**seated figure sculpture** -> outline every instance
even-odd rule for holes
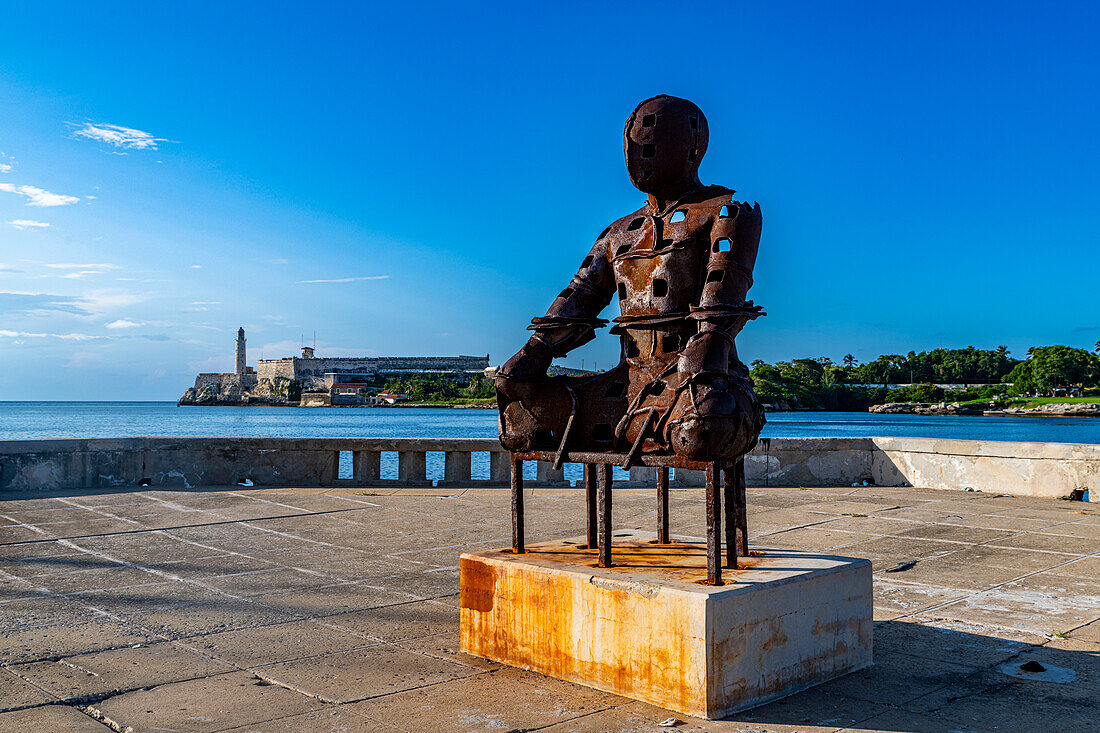
[[[627,119],[623,144],[631,184],[649,196],[644,207],[614,222],[601,233],[569,285],[558,295],[545,316],[532,319],[530,340],[496,374],[500,440],[509,451],[578,451],[679,456],[694,461],[731,461],[752,449],[765,422],[762,408],[752,388],[747,369],[738,358],[734,339],[746,322],[761,315],[761,308],[746,300],[759,243],[762,221],[759,205],[736,201],[730,188],[701,184],[696,171],[708,145],[708,124],[701,110],[688,100],[663,95],[642,102]],[[592,340],[606,321],[598,317],[617,293],[621,312],[610,332],[621,337],[621,362],[612,369],[589,377],[547,376],[551,361]]]

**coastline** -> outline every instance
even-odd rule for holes
[[[1063,418],[1100,418],[1100,402],[1069,402],[1041,404],[1033,407],[1014,407],[990,408],[961,404],[956,402],[926,405],[915,403],[890,403],[868,407],[868,412],[874,414],[945,416],[957,416]]]
[[[482,409],[497,410],[497,404],[435,403],[405,403],[392,405],[322,405],[310,406],[303,408],[312,410],[319,409],[411,409],[422,408],[445,409]],[[212,401],[200,403],[179,401],[176,407],[279,407],[302,408],[302,405],[294,403],[278,403],[263,401]]]
[[[867,414],[966,417],[1022,417],[1045,418],[1100,418],[1100,403],[1058,403],[1042,405],[1031,408],[1013,408],[985,409],[956,403],[931,405],[924,405],[913,403],[889,403],[881,405],[874,405],[866,409]],[[442,403],[403,403],[392,405],[324,405],[310,406],[304,409],[380,409],[384,410],[403,409],[441,409],[496,410],[496,404]],[[202,403],[178,402],[176,406],[191,407],[248,407],[253,406],[300,408],[300,404],[286,403],[280,404],[264,401],[212,401]],[[788,413],[846,413],[851,411],[813,408],[796,408],[765,405],[765,414]]]

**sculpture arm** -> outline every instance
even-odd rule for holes
[[[728,374],[732,358],[734,367],[740,371],[744,368],[737,359],[733,339],[748,320],[756,317],[759,311],[746,297],[752,284],[752,273],[756,260],[762,226],[762,218],[759,204],[728,202],[722,208],[712,224],[710,234],[711,245],[707,270],[698,305],[692,308],[692,318],[698,321],[698,331],[689,341],[680,357],[678,371],[683,375]]]
[[[611,301],[615,292],[615,283],[606,245],[601,241],[597,241],[568,285],[557,297],[544,316],[534,319],[529,329],[534,331],[527,344],[500,369],[498,377],[525,379],[545,375],[554,357],[562,356],[595,338],[595,329],[606,323],[597,317]]]

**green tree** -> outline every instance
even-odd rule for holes
[[[1085,350],[1061,345],[1028,348],[1028,358],[1014,367],[1006,380],[1013,383],[1019,391],[1047,394],[1058,387],[1079,386],[1095,386],[1100,378],[1100,357]]]

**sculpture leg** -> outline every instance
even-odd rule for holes
[[[716,462],[710,462],[706,471],[707,544],[707,584],[712,585],[722,585],[721,570],[721,493],[718,486],[721,472],[720,464]]]
[[[513,458],[511,468],[512,518],[512,549],[514,554],[521,554],[525,553],[524,540],[523,482],[522,472],[523,464],[522,460]]]
[[[738,506],[736,492],[737,470],[735,464],[723,470],[723,489],[725,529],[725,545],[726,567],[733,569],[738,568],[738,552],[736,512]]]
[[[659,544],[666,544],[670,543],[669,530],[669,471],[667,467],[657,468],[657,513],[658,535],[657,540]]]
[[[598,494],[599,516],[599,549],[598,566],[602,568],[611,567],[612,503],[611,489],[612,481],[612,467],[607,464],[599,464]]]
[[[586,500],[586,515],[587,545],[588,549],[597,549],[599,545],[597,504],[598,482],[598,470],[596,464],[585,464],[584,473]]]
[[[749,550],[747,536],[747,508],[746,485],[746,473],[743,455],[735,464],[736,478],[736,503],[735,519],[737,527],[737,537],[739,551],[742,557],[749,557]]]

